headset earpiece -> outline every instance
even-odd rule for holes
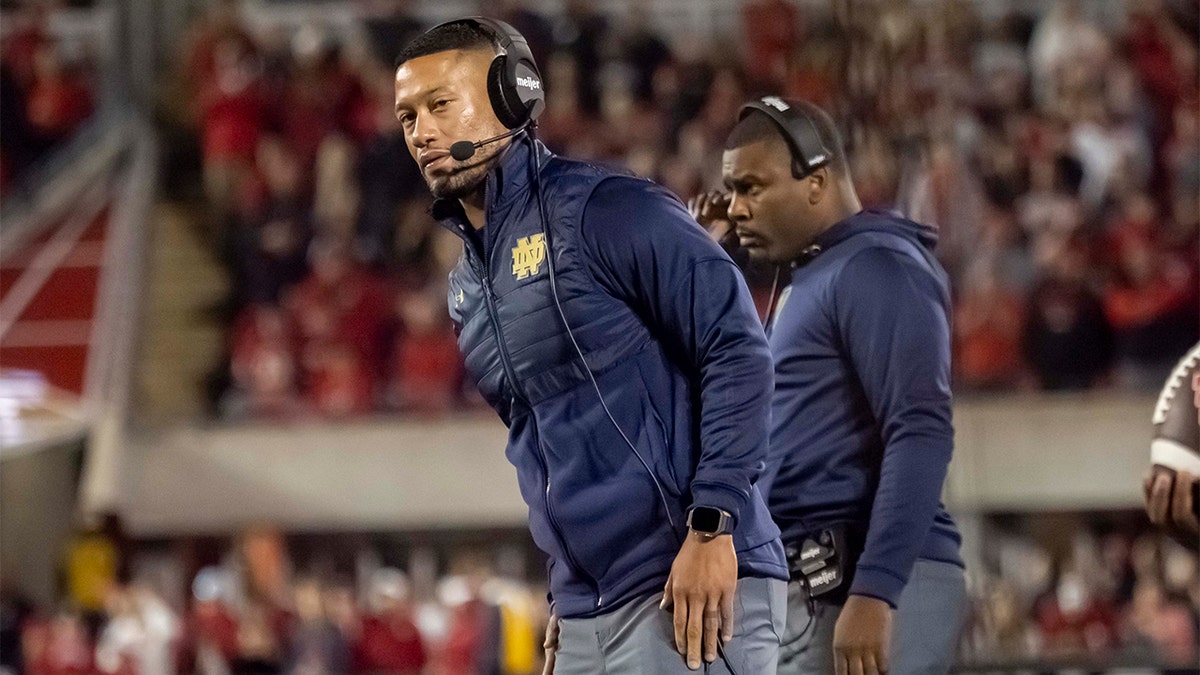
[[[511,99],[510,88],[505,86],[507,59],[506,55],[501,54],[496,56],[491,63],[487,77],[487,90],[493,110],[498,120],[508,129],[514,129],[525,123],[527,116],[526,111],[523,106],[513,107]]]
[[[802,179],[828,163],[832,155],[821,139],[815,123],[806,111],[775,96],[769,96],[743,105],[738,114],[739,121],[749,114],[756,111],[764,114],[776,125],[787,142],[792,158],[792,174],[797,179]]]
[[[528,123],[535,122],[545,107],[545,95],[540,74],[526,39],[514,28],[505,22],[485,17],[478,16],[452,20],[434,27],[430,31],[449,24],[464,23],[473,25],[489,34],[501,53],[494,57],[487,75],[487,90],[493,110],[500,122],[508,129],[516,129]]]

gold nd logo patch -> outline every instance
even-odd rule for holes
[[[512,271],[518,281],[538,274],[542,263],[545,259],[546,251],[544,234],[539,233],[531,236],[517,239],[517,244],[512,250],[513,262]]]

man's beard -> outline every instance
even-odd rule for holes
[[[481,189],[486,179],[487,173],[495,163],[499,153],[495,153],[481,159],[472,164],[464,166],[448,174],[444,174],[431,178],[426,174],[425,179],[434,199],[461,199],[470,195]]]

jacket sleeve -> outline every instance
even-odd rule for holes
[[[944,286],[926,264],[900,252],[875,246],[855,254],[837,276],[833,293],[840,338],[871,407],[883,440],[883,459],[863,553],[858,563],[850,592],[882,599],[894,608],[934,520],[953,447],[950,380],[950,327]]]
[[[694,505],[716,507],[733,515],[735,524],[765,464],[774,366],[757,313],[740,271],[670,192],[648,181],[626,177],[613,177],[602,182],[591,195],[585,209],[581,236],[590,258],[590,267],[603,288],[632,307],[657,339],[691,369],[690,374],[700,386],[700,453],[691,490]]]

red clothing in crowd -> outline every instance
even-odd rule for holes
[[[395,353],[396,384],[400,407],[435,412],[447,410],[455,398],[457,384],[461,381],[461,361],[453,331],[448,330],[405,336],[398,345]]]
[[[203,132],[203,153],[206,161],[220,161],[232,159],[252,161],[259,141],[264,115],[264,103],[258,82],[251,82],[240,88],[222,87],[214,83],[209,85],[202,98]]]
[[[368,372],[382,372],[383,333],[389,318],[390,305],[387,290],[382,280],[368,271],[353,268],[344,273],[335,273],[328,279],[322,279],[319,273],[311,275],[293,288],[287,302],[292,321],[297,330],[304,368],[309,373],[320,364],[310,349],[332,343],[350,346]],[[352,265],[349,261],[338,264]]]
[[[800,35],[800,18],[795,8],[782,0],[762,0],[746,5],[742,13],[743,24],[748,52],[745,61],[751,79],[761,83],[778,82],[785,76],[790,53]]]
[[[355,113],[363,104],[363,92],[358,80],[340,67],[331,67],[324,71],[305,73],[295,78],[289,85],[273,114],[278,122],[290,150],[304,167],[313,167],[321,144],[329,135],[346,130],[357,137],[359,130],[354,129]]]
[[[482,653],[490,638],[490,631],[494,630],[488,605],[481,600],[470,600],[460,605],[453,610],[449,635],[444,647],[440,661],[446,673],[471,674],[479,672]]]
[[[1046,644],[1046,648],[1049,653],[1073,653],[1084,652],[1101,653],[1116,646],[1118,639],[1116,626],[1117,622],[1114,609],[1098,601],[1089,602],[1087,606],[1076,612],[1064,612],[1055,601],[1051,600],[1042,604],[1037,615],[1038,624]]]
[[[22,631],[23,656],[25,660],[25,674],[30,675],[92,675],[98,672],[94,662],[95,648],[80,625],[71,631],[61,620],[55,622],[32,619],[25,624]]]
[[[197,648],[213,648],[229,663],[237,657],[239,648],[238,639],[238,625],[236,619],[221,602],[210,601],[197,603],[192,612],[191,622]]]
[[[27,118],[31,126],[45,136],[59,138],[69,134],[92,113],[93,107],[92,95],[86,83],[80,78],[64,74],[52,77],[36,79],[29,92],[26,107]]]
[[[408,617],[393,615],[371,616],[364,619],[361,625],[361,631],[354,647],[354,664],[356,672],[375,673],[382,675],[416,675],[425,666],[427,658],[421,636],[416,626]]]

